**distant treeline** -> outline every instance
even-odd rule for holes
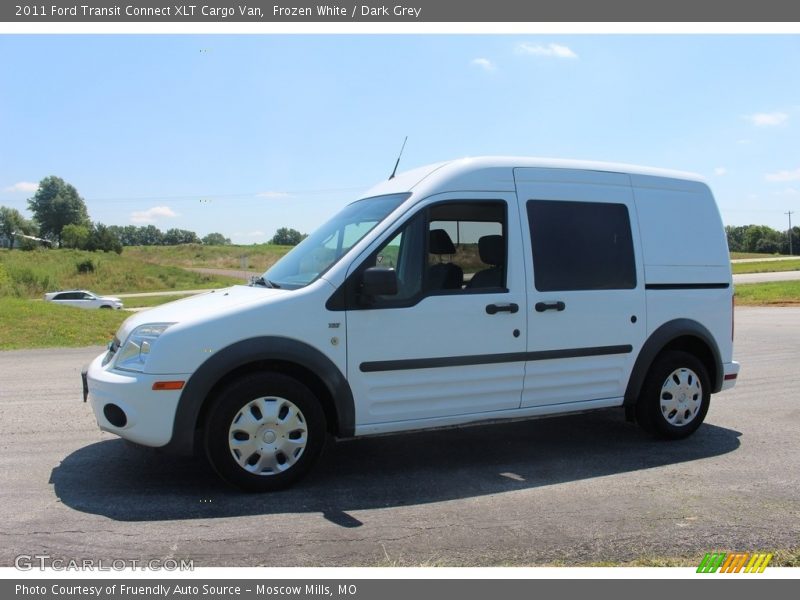
[[[800,255],[800,227],[795,226],[789,231],[780,232],[764,225],[747,225],[743,226],[725,226],[729,249],[732,252],[763,253],[771,254]],[[790,233],[791,235],[791,252],[790,249]]]
[[[221,233],[213,232],[201,238],[193,231],[175,228],[163,232],[154,225],[138,226],[110,226],[91,221],[85,202],[74,186],[55,176],[47,176],[40,181],[33,197],[28,200],[28,208],[33,216],[32,220],[27,218],[14,208],[0,206],[0,248],[31,250],[40,246],[121,253],[124,246],[158,246],[187,244],[228,245],[232,242]],[[291,228],[279,228],[270,243],[281,245],[296,245],[306,236]]]
[[[232,241],[219,233],[212,233],[200,239],[194,231],[172,228],[164,232],[154,225],[140,226],[129,225],[125,226],[112,225],[108,227],[110,232],[117,237],[123,246],[148,246],[189,244],[226,245]]]

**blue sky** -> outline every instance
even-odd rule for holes
[[[0,204],[25,210],[39,179],[57,174],[78,188],[94,221],[119,225],[152,223],[164,230],[176,226],[203,235],[217,230],[239,243],[264,242],[282,225],[309,232],[351,199],[390,173],[404,136],[409,137],[400,170],[445,159],[488,154],[540,156],[615,161],[692,171],[708,177],[726,224],[759,223],[785,230],[788,210],[800,211],[800,35],[528,35],[0,35]]]

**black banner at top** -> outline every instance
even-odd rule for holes
[[[18,0],[0,5],[0,22],[82,23],[103,22],[135,23],[142,22],[291,22],[295,23],[394,22],[466,22],[721,22],[736,23],[759,22],[800,22],[800,3],[783,0],[764,0],[746,2],[727,0],[672,0],[665,2],[650,0],[312,0],[274,0],[258,2],[239,0],[176,0]]]

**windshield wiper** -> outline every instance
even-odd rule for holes
[[[251,280],[251,285],[256,286],[262,286],[267,288],[271,288],[280,289],[281,286],[271,281],[266,279],[262,276],[257,277]]]

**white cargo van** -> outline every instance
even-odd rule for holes
[[[711,394],[734,386],[740,366],[732,360],[733,290],[725,233],[710,189],[696,176],[628,165],[519,158],[473,158],[432,165],[406,172],[376,186],[316,231],[249,286],[235,286],[164,305],[131,317],[121,326],[109,348],[89,366],[83,382],[100,428],[140,444],[186,453],[203,450],[223,479],[248,490],[273,490],[288,485],[308,470],[319,454],[327,435],[348,437],[620,407],[648,431],[663,438],[682,438],[697,430],[706,415]]]

